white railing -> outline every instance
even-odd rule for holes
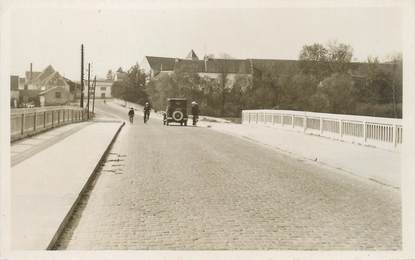
[[[283,110],[244,110],[242,113],[242,124],[257,124],[266,125],[302,132],[306,134],[310,134],[322,136],[344,141],[365,145],[395,150],[399,148],[402,143],[402,119],[346,115]]]
[[[76,107],[66,106],[59,107],[30,108],[11,109],[10,120],[10,125],[11,129],[10,136],[11,142],[46,130],[52,128],[66,124],[87,120],[87,110]]]

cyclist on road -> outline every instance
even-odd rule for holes
[[[134,113],[134,109],[131,107],[128,113],[129,119],[131,124],[132,122],[133,124]]]
[[[193,117],[193,126],[196,126],[197,120],[198,122],[199,111],[199,107],[196,101],[192,101],[191,106],[191,110]]]
[[[145,123],[149,120],[151,108],[149,102],[146,102],[144,108],[144,123]]]

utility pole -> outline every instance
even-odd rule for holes
[[[90,108],[89,103],[90,105],[90,63],[88,63],[88,72],[87,85],[88,89],[87,96],[87,110],[88,112],[87,117],[89,120],[89,114]]]
[[[93,88],[93,102],[92,109],[92,113],[94,113],[95,96],[96,82],[96,76],[94,77]]]
[[[81,45],[81,92],[80,103],[80,107],[82,108],[84,107],[83,103],[84,93],[83,94],[84,88],[84,47],[82,43]]]

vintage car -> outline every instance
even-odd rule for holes
[[[168,98],[167,101],[167,107],[165,112],[163,115],[163,124],[165,125],[169,125],[169,123],[180,123],[180,125],[184,125],[187,126],[188,115],[187,114],[187,99],[185,98]]]

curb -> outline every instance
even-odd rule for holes
[[[119,127],[117,131],[110,142],[108,146],[97,163],[92,173],[91,174],[88,178],[82,189],[78,195],[75,201],[66,215],[59,226],[59,227],[49,244],[46,250],[56,250],[56,243],[62,235],[63,231],[71,218],[82,197],[85,193],[87,189],[94,180],[96,179],[98,171],[104,159],[105,159],[114,143],[124,125],[126,125],[124,121]]]

